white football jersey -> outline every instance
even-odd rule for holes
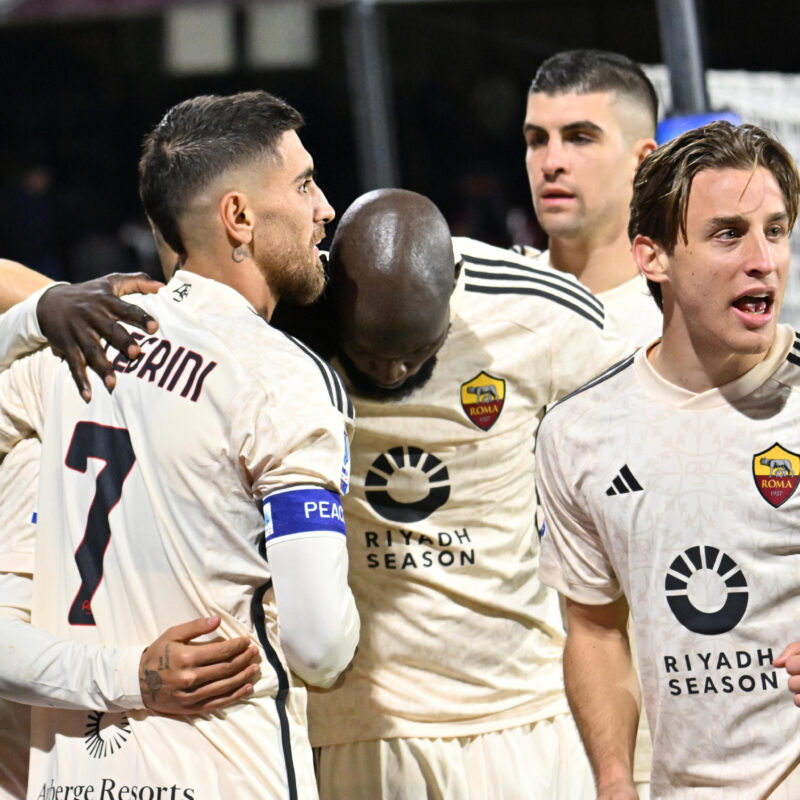
[[[382,738],[467,736],[526,724],[567,710],[561,676],[562,630],[556,595],[541,585],[537,574],[539,541],[535,530],[534,437],[544,408],[632,350],[631,346],[607,332],[602,304],[573,278],[550,268],[544,260],[535,261],[470,239],[454,238],[455,258],[464,260],[451,303],[451,327],[429,382],[401,400],[375,402],[354,395],[359,420],[353,442],[352,488],[344,503],[348,525],[349,577],[362,620],[361,637],[354,661],[330,692],[309,694],[310,730],[314,746]]]
[[[771,664],[787,644],[798,639],[800,526],[800,341],[788,327],[781,327],[767,359],[728,385],[695,395],[664,380],[650,366],[644,349],[556,406],[541,424],[538,443],[537,482],[547,518],[539,571],[543,580],[577,602],[602,605],[624,593],[629,603],[639,650],[640,671],[653,740],[652,793],[659,798],[726,798],[745,800],[764,797],[800,759],[800,716],[786,687],[787,674]]]
[[[46,286],[35,292],[23,301],[16,304],[0,316],[0,370],[5,369],[16,358],[31,352],[46,345],[47,341],[42,334],[38,323],[37,310],[38,302],[41,296],[50,286]]]
[[[29,574],[33,571],[34,533],[33,515],[36,505],[36,490],[38,482],[40,445],[37,439],[30,439],[19,443],[0,465],[0,572],[7,571]],[[23,800],[27,781],[30,740],[30,707],[0,698],[0,800]],[[15,599],[8,608],[0,610],[0,614],[8,614],[27,621],[31,618],[29,605],[23,609]]]
[[[111,396],[93,375],[93,402],[82,402],[64,365],[46,351],[15,363],[0,378],[0,449],[7,450],[21,436],[40,435],[43,441],[32,623],[62,638],[107,646],[150,643],[172,623],[219,613],[223,636],[249,635],[263,647],[262,675],[251,698],[223,711],[196,718],[158,717],[143,710],[111,713],[34,708],[29,799],[69,792],[77,797],[91,785],[95,797],[170,797],[188,799],[316,797],[306,726],[304,684],[292,676],[281,648],[268,552],[287,536],[340,536],[344,532],[338,500],[349,475],[347,428],[352,422],[352,407],[335,373],[305,347],[271,328],[234,289],[181,270],[161,292],[134,299],[160,322],[157,335],[138,335],[144,353],[134,361],[110,352],[119,383]],[[289,491],[299,492],[300,504],[287,500]]]
[[[640,273],[616,287],[596,294],[597,298],[601,300],[607,313],[623,336],[637,346],[650,342],[661,334],[663,323],[663,316],[651,295],[644,276]],[[531,247],[523,245],[514,245],[513,251],[531,257],[541,257],[549,260],[549,251],[541,252]]]
[[[653,340],[661,335],[663,324],[663,316],[650,293],[643,275],[639,274],[614,288],[596,294],[623,335],[635,344],[640,346]]]

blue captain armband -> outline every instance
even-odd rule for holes
[[[265,498],[262,503],[264,511],[266,543],[274,542],[283,537],[313,533],[336,534],[345,535],[344,517],[340,497],[338,493],[319,487],[296,487],[274,493]]]

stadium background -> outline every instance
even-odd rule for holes
[[[469,0],[350,3],[327,0],[268,0],[250,3],[161,0],[0,0],[0,116],[0,256],[17,259],[59,278],[81,279],[114,269],[158,268],[136,194],[136,162],[141,138],[171,104],[194,94],[263,88],[286,98],[306,115],[304,142],[316,160],[320,184],[339,213],[358,193],[375,185],[359,157],[357,120],[363,83],[347,65],[354,13],[365,10],[379,27],[381,86],[385,91],[387,135],[381,143],[398,185],[428,194],[443,210],[455,232],[502,245],[518,242],[544,244],[530,207],[521,130],[528,84],[539,62],[558,50],[583,46],[619,51],[647,66],[662,99],[662,113],[670,111],[669,77],[663,62],[655,0]],[[800,157],[800,62],[796,46],[798,23],[787,0],[756,8],[750,0],[698,0],[697,6],[711,107],[730,109],[776,133],[796,157]],[[795,262],[783,318],[800,327],[800,236],[794,235]]]

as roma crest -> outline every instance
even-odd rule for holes
[[[770,505],[777,508],[787,501],[795,491],[800,477],[800,455],[787,450],[776,442],[772,447],[755,455],[753,461],[753,472],[756,485],[761,494]]]
[[[503,407],[505,394],[505,380],[491,376],[484,372],[480,373],[461,385],[461,401],[462,407],[470,421],[483,430],[488,430],[496,421]]]

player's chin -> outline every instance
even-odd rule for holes
[[[326,284],[327,278],[319,259],[316,259],[316,263],[304,272],[302,280],[298,280],[288,291],[284,291],[282,297],[295,304],[300,305],[307,305],[317,300],[323,292]]]

